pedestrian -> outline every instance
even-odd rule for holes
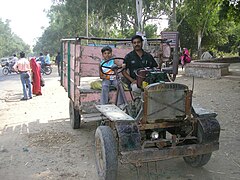
[[[32,72],[31,70],[32,84],[32,94],[36,95],[37,96],[42,95],[41,88],[41,69],[40,65],[36,62],[36,58],[34,56],[33,59],[32,57],[30,61],[30,65]]]
[[[184,67],[186,63],[190,63],[191,61],[190,53],[189,52],[187,48],[183,48],[183,51],[181,56],[180,59],[182,66],[182,70],[183,68]]]
[[[60,52],[58,52],[56,57],[55,60],[56,63],[58,67],[58,74],[60,77],[60,67],[61,63],[60,65],[61,61],[61,57]]]
[[[103,59],[102,60],[100,63],[99,71],[100,75],[100,77],[102,80],[102,86],[100,102],[102,105],[110,103],[109,102],[109,89],[112,84],[115,87],[117,87],[117,83],[118,83],[116,79],[116,75],[114,75],[114,71],[110,69],[114,64],[118,64],[112,59],[112,48],[108,46],[106,46],[101,49]],[[118,97],[117,105],[119,105],[123,103],[123,98],[121,94]],[[102,63],[103,64],[103,62],[105,67],[101,67]],[[108,62],[104,63],[104,62],[108,60],[109,60]],[[107,67],[109,68],[104,68]]]
[[[123,74],[126,78],[131,84],[131,88],[135,95],[136,96],[140,95],[141,91],[142,90],[138,88],[136,83],[136,75],[135,73],[138,69],[147,67],[151,68],[159,66],[158,65],[155,60],[151,54],[144,51],[142,47],[143,47],[143,40],[141,36],[137,35],[136,35],[131,38],[132,45],[133,47],[133,51],[129,52],[125,57],[125,59],[122,66],[126,68],[123,70]]]
[[[25,100],[32,99],[32,92],[30,78],[30,65],[29,61],[25,58],[25,53],[23,52],[20,53],[20,58],[15,64],[13,67],[14,67],[15,71],[19,73],[23,89],[23,93],[24,97],[19,100]],[[27,94],[27,90],[28,88],[28,92]]]

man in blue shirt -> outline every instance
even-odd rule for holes
[[[48,52],[45,52],[45,64],[49,64],[48,65],[50,64],[50,56]]]

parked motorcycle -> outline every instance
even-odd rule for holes
[[[14,69],[12,64],[10,64],[9,61],[6,65],[5,67],[4,65],[4,68],[2,70],[3,75],[7,75],[13,73],[17,73]]]

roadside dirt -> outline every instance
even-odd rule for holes
[[[97,178],[93,148],[96,123],[84,123],[79,131],[71,129],[69,120],[67,92],[60,85],[59,78],[56,74],[56,67],[54,67],[54,73],[49,76],[45,76],[46,85],[43,89],[43,95],[36,97],[28,101],[19,101],[22,95],[22,91],[20,81],[18,75],[10,75],[6,77],[0,75],[0,179],[7,180],[59,179],[68,180],[82,179],[87,180],[96,180]],[[131,165],[123,165],[119,164],[118,179],[121,180],[149,179],[196,180],[217,180],[240,179],[240,153],[239,155],[240,143],[239,133],[240,125],[240,76],[234,78],[230,77],[226,77],[218,80],[195,78],[193,99],[194,103],[198,104],[207,109],[212,110],[218,113],[217,119],[219,120],[221,127],[220,150],[213,153],[212,157],[208,164],[201,168],[195,169],[190,167],[180,158],[155,163],[145,164],[139,168],[139,177],[137,174],[137,169]],[[179,72],[179,76],[176,81],[186,84],[191,88],[192,86],[192,77],[185,77],[183,72]]]

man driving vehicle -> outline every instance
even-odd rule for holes
[[[133,47],[133,51],[129,52],[125,57],[125,59],[123,63],[123,67],[125,67],[123,74],[126,79],[130,81],[131,85],[132,91],[136,93],[140,93],[142,91],[137,87],[136,80],[136,76],[135,72],[140,68],[149,67],[151,68],[159,66],[158,65],[153,57],[150,53],[145,52],[142,48],[143,44],[143,40],[141,36],[137,35],[136,35],[131,38],[132,45]]]

